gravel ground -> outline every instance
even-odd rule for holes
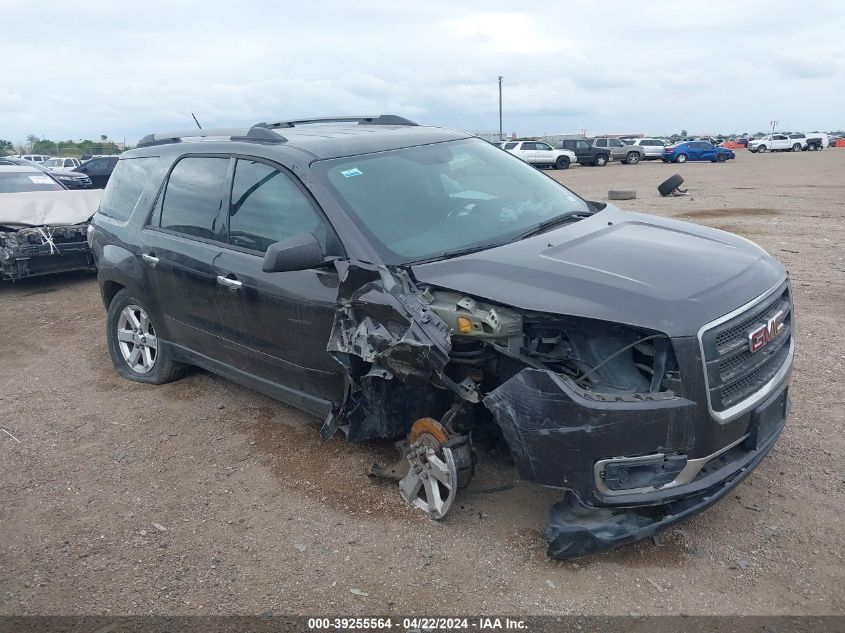
[[[94,277],[65,275],[0,286],[0,421],[13,437],[0,433],[0,614],[404,614],[511,613],[526,614],[845,614],[843,558],[843,455],[845,340],[845,150],[816,153],[750,155],[743,152],[728,164],[665,165],[661,162],[548,172],[589,198],[604,199],[609,188],[636,187],[639,197],[618,206],[681,218],[736,232],[756,241],[790,267],[794,285],[798,336],[791,421],[771,455],[732,495],[662,538],[573,562],[548,560],[542,530],[553,493],[519,482],[506,455],[485,454],[483,468],[445,521],[435,523],[403,505],[394,484],[369,479],[365,474],[370,463],[392,458],[392,447],[382,443],[352,444],[338,438],[321,445],[315,418],[200,370],[175,383],[155,388],[122,380],[112,370],[104,339],[104,314]],[[655,186],[676,171],[685,177],[692,196],[660,199]],[[514,488],[490,495],[477,490],[510,482]]]

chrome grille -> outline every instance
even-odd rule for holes
[[[792,339],[792,308],[789,284],[785,283],[780,288],[742,313],[703,331],[701,336],[711,409],[716,412],[722,412],[759,392],[781,369],[789,359]],[[784,313],[782,331],[757,352],[751,352],[749,345],[749,334],[767,323],[779,310]]]

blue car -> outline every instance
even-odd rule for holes
[[[675,144],[664,148],[661,157],[664,162],[673,162],[682,163],[688,161],[699,161],[722,162],[735,158],[735,153],[730,149],[716,146],[709,142],[703,141],[688,141]]]

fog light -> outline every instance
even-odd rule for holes
[[[614,491],[644,488],[659,488],[673,481],[684,468],[687,462],[687,455],[655,455],[638,458],[622,459],[608,462],[604,465],[601,476],[607,488]]]

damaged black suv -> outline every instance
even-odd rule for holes
[[[646,537],[712,504],[733,489],[766,455],[783,429],[789,410],[788,390],[794,349],[790,284],[784,267],[749,240],[718,230],[618,209],[583,199],[515,157],[463,132],[417,125],[400,117],[386,115],[262,123],[247,129],[199,130],[148,136],[120,158],[89,233],[107,311],[108,349],[117,372],[133,380],[158,384],[180,377],[189,365],[201,366],[324,418],[321,434],[327,439],[340,429],[351,439],[395,439],[403,457],[393,466],[376,467],[373,473],[397,479],[402,497],[434,518],[443,517],[474,471],[473,439],[497,437],[507,443],[521,478],[563,491],[548,520],[549,555],[562,558],[582,555]]]

